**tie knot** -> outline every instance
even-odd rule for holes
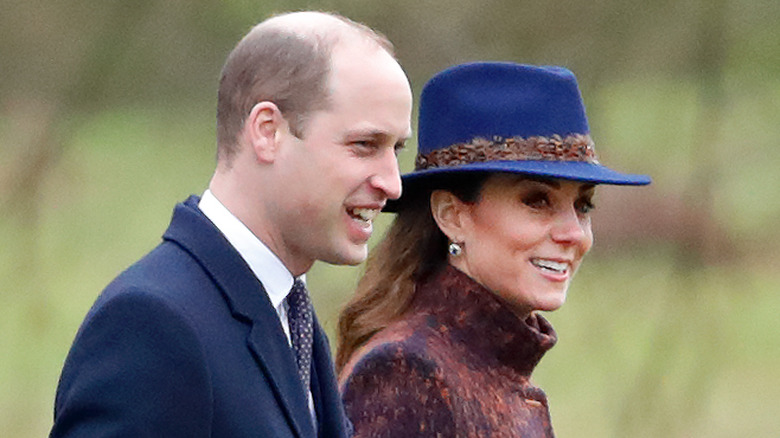
[[[288,304],[291,308],[296,308],[300,309],[300,307],[308,305],[310,300],[304,282],[300,279],[296,279],[287,298]]]

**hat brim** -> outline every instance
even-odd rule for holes
[[[404,194],[419,187],[427,181],[436,180],[438,176],[452,175],[460,173],[512,173],[597,184],[636,186],[649,185],[652,179],[647,175],[622,173],[599,164],[575,161],[560,161],[528,160],[526,161],[496,161],[466,164],[458,166],[432,168],[408,173],[402,176],[403,194],[398,200],[389,200],[383,210],[387,212],[396,212],[404,202]]]

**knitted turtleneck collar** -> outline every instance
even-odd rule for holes
[[[556,333],[547,320],[535,313],[525,318],[516,315],[506,302],[454,267],[448,265],[418,286],[415,299],[412,305],[412,313],[426,315],[428,325],[441,332],[446,332],[454,341],[468,344],[469,351],[484,360],[497,361],[504,366],[508,366],[524,376],[529,376],[542,357],[557,341]]]

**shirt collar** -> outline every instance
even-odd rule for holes
[[[295,279],[279,258],[236,217],[221,203],[211,191],[207,189],[203,194],[199,203],[199,208],[204,214],[220,231],[246,262],[254,274],[262,284],[275,308],[282,304],[292,286]],[[305,283],[305,274],[300,277]]]

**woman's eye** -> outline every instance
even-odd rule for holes
[[[533,193],[524,197],[522,201],[524,204],[532,208],[544,208],[550,205],[550,201],[548,196],[544,193]]]
[[[577,211],[581,214],[587,214],[591,212],[595,207],[595,206],[592,201],[588,199],[584,199],[579,201],[575,203],[575,207]]]

